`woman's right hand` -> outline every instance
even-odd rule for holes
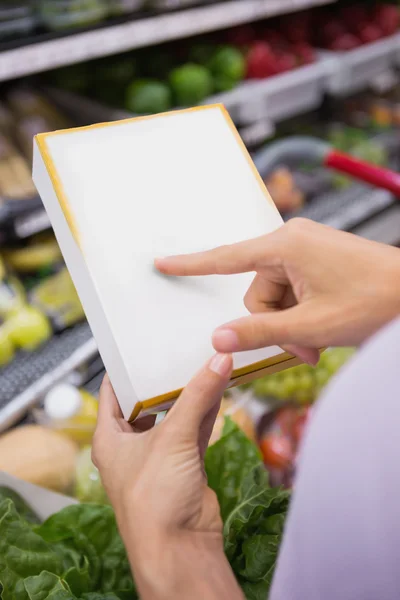
[[[252,315],[221,326],[213,333],[213,344],[217,352],[228,353],[275,345],[282,347],[310,363],[318,362],[317,348],[332,346],[355,346],[361,343],[385,324],[400,314],[400,250],[370,241],[303,219],[293,219],[273,233],[255,239],[194,254],[155,259],[156,268],[164,274],[175,276],[194,276],[216,274],[230,274],[255,271],[256,276],[243,301]]]

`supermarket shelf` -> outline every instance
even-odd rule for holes
[[[5,81],[32,74],[109,55],[120,53],[134,49],[200,34],[312,7],[331,3],[336,0],[231,0],[215,4],[178,11],[171,13],[136,19],[84,32],[76,33],[60,38],[47,40],[3,51],[0,55],[0,81]]]
[[[306,66],[263,80],[246,81],[240,84],[233,90],[207,98],[203,103],[204,105],[221,103],[226,107],[235,123],[239,125],[250,125],[265,120],[269,122],[270,131],[273,132],[273,126],[283,120],[318,107],[322,101],[325,89],[326,75],[331,66],[331,58],[323,57],[314,64]],[[58,105],[60,109],[68,113],[75,121],[87,124],[89,122],[118,120],[135,116],[127,111],[110,108],[90,99],[56,89],[47,89],[46,92],[50,99]]]
[[[260,121],[269,121],[271,125],[276,124],[283,120],[317,108],[322,102],[325,88],[326,74],[332,67],[332,60],[328,57],[323,57],[315,63],[260,81],[246,81],[230,92],[211,97],[207,100],[206,104],[221,103],[228,109],[232,118],[237,124],[250,125]]]
[[[337,97],[343,97],[375,85],[379,88],[382,76],[387,77],[393,76],[392,71],[396,64],[400,64],[400,34],[392,36],[347,52],[325,53],[323,55],[331,58],[327,81],[328,92]]]
[[[399,66],[400,66],[400,32],[396,37],[397,39],[395,43],[395,55],[396,65]]]
[[[54,385],[63,380],[77,369],[97,355],[97,346],[92,336],[88,325],[84,323],[53,337],[43,348],[31,353],[22,353],[8,366],[0,370],[0,431],[3,431],[20,420],[23,415],[38,402],[43,395]]]

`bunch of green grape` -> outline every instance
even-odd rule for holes
[[[302,404],[308,404],[314,402],[320,392],[330,380],[347,361],[355,351],[349,348],[338,348],[336,349],[328,350],[322,353],[318,366],[314,368],[304,364],[257,380],[250,385],[255,395],[261,399],[294,400]]]

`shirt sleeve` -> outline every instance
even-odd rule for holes
[[[398,600],[400,596],[400,381],[399,373],[400,357],[400,321],[396,321],[369,342],[331,383],[316,409],[302,449],[293,497],[269,600]]]

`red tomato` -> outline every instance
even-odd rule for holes
[[[260,448],[263,456],[264,462],[267,467],[285,470],[285,469],[289,468],[294,458],[291,444],[288,438],[275,434],[270,434],[261,440]]]

